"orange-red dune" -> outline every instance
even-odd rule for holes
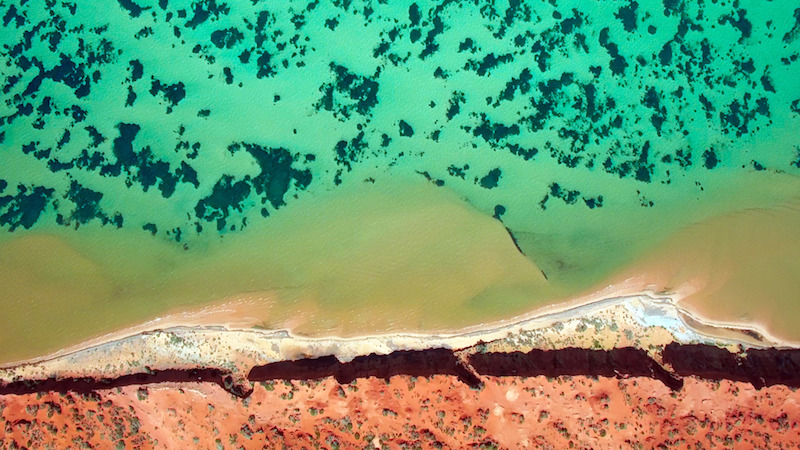
[[[485,385],[472,389],[453,376],[437,375],[430,377],[395,376],[387,380],[367,377],[342,386],[331,378],[314,381],[279,381],[258,383],[249,399],[236,398],[212,383],[166,383],[101,390],[88,394],[46,392],[38,394],[0,396],[0,443],[2,448],[81,447],[160,448],[413,448],[627,448],[800,447],[800,392],[780,385],[756,390],[750,384],[730,381],[713,382],[688,377],[682,390],[672,392],[660,382],[649,378],[533,377],[484,377]]]

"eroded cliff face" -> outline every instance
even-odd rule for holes
[[[112,444],[144,448],[192,445],[201,448],[253,448],[320,444],[324,447],[421,447],[462,448],[466,446],[511,448],[545,444],[556,448],[679,445],[732,445],[759,446],[800,443],[800,392],[800,350],[766,349],[735,353],[714,346],[669,344],[653,358],[643,350],[628,347],[608,350],[570,349],[522,352],[488,352],[481,345],[459,352],[437,349],[362,356],[344,364],[333,357],[278,362],[252,368],[245,381],[236,382],[224,369],[212,368],[160,371],[104,379],[74,378],[13,382],[0,387],[0,441],[4,448]]]
[[[641,349],[630,347],[601,350],[578,348],[501,352],[487,352],[481,344],[458,351],[440,348],[411,351],[397,351],[384,355],[373,354],[356,357],[352,361],[342,362],[332,356],[276,362],[253,367],[244,379],[221,367],[191,367],[94,378],[53,377],[42,380],[18,380],[0,385],[0,395],[25,394],[49,391],[87,393],[98,390],[133,385],[144,385],[167,382],[179,383],[204,382],[215,384],[236,396],[246,398],[251,395],[255,382],[275,380],[297,380],[304,381],[331,378],[341,384],[372,377],[386,379],[396,376],[423,377],[447,375],[470,387],[481,387],[486,377],[519,377],[600,376],[614,378],[647,377],[658,381],[674,391],[683,388],[683,377],[695,376],[713,380],[727,379],[750,384],[758,388],[779,384],[794,388],[800,387],[800,349],[751,349],[737,353],[711,345],[671,343],[652,355]]]

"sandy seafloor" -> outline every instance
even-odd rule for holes
[[[2,3],[0,142],[0,362],[35,358],[152,320],[226,304],[246,305],[226,321],[313,337],[435,332],[480,327],[634,280],[637,292],[658,292],[680,299],[680,306],[710,320],[756,327],[779,343],[800,341],[795,319],[800,312],[800,245],[798,207],[800,152],[794,131],[799,128],[800,14],[792,2],[753,3],[616,2],[607,4],[527,2],[480,3],[288,2],[279,6],[255,2],[102,1],[96,3],[7,2]]]

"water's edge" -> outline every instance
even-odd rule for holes
[[[354,338],[303,338],[284,331],[232,330],[221,327],[178,327],[149,331],[41,360],[0,368],[0,395],[45,390],[91,390],[131,384],[201,381],[215,382],[237,395],[248,396],[254,381],[270,378],[317,378],[331,375],[344,382],[366,376],[390,376],[394,374],[452,374],[471,384],[479,383],[482,375],[582,374],[612,376],[653,376],[678,389],[680,377],[692,375],[751,381],[755,383],[800,385],[800,378],[775,367],[800,367],[800,345],[778,341],[760,329],[708,323],[675,304],[672,298],[644,294],[607,298],[563,310],[541,314],[491,328],[472,330],[456,334],[428,335],[400,334]]]

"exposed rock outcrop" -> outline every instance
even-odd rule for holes
[[[435,375],[449,375],[472,387],[480,385],[484,376],[498,377],[571,376],[597,376],[622,378],[645,377],[658,380],[674,391],[683,388],[683,377],[692,376],[713,380],[727,380],[750,383],[757,388],[779,384],[794,387],[800,387],[800,349],[751,349],[745,354],[734,353],[722,348],[706,345],[683,345],[674,343],[666,346],[661,355],[663,366],[642,350],[630,347],[607,350],[568,348],[557,350],[534,350],[527,352],[481,352],[480,346],[456,352],[442,348],[411,351],[397,351],[384,355],[371,354],[357,357],[348,362],[341,362],[333,356],[276,362],[253,367],[245,379],[219,368],[173,369],[126,375],[115,378],[51,378],[44,380],[20,380],[0,385],[0,394],[25,394],[48,391],[85,393],[97,390],[132,385],[145,385],[164,382],[208,382],[216,384],[234,395],[244,398],[251,394],[253,382],[269,380],[315,380],[332,377],[340,384],[347,384],[359,379],[372,377],[388,379],[394,376],[429,377]]]

